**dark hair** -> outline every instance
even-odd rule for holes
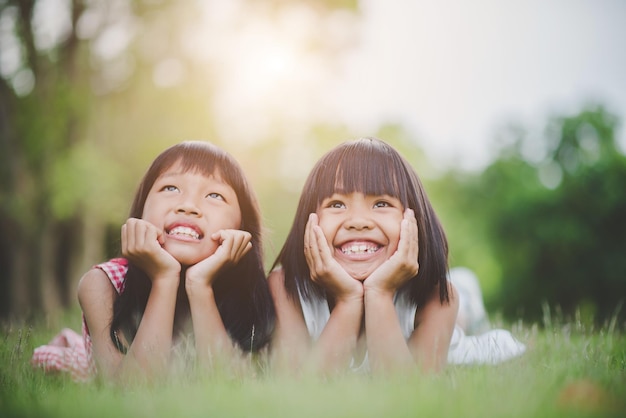
[[[299,202],[293,224],[285,242],[272,268],[282,266],[285,278],[285,287],[290,297],[297,298],[299,288],[304,298],[324,297],[324,290],[310,279],[310,271],[304,255],[304,233],[309,214],[315,212],[322,201],[336,192],[343,193],[361,192],[367,195],[377,195],[386,194],[399,199],[405,208],[413,208],[418,225],[419,253],[418,257],[419,267],[418,274],[406,283],[400,292],[407,292],[410,299],[419,305],[423,304],[438,286],[441,303],[449,300],[447,284],[448,256],[448,246],[444,231],[427,197],[424,189],[415,171],[405,159],[391,146],[376,138],[363,138],[344,142],[327,153],[316,163],[306,181]]]
[[[216,174],[234,189],[238,199],[242,218],[241,229],[251,233],[252,249],[235,265],[220,272],[213,285],[216,303],[223,322],[231,338],[245,351],[256,351],[268,343],[274,325],[275,313],[264,271],[261,232],[261,220],[259,207],[255,194],[249,185],[241,167],[231,155],[211,143],[199,141],[186,141],[173,146],[164,151],[155,159],[146,173],[137,190],[130,212],[130,217],[141,218],[148,194],[157,178],[175,163],[180,163],[183,171],[200,173],[208,176]],[[151,287],[151,281],[141,269],[129,262],[124,290],[114,302],[111,330],[111,337],[116,346],[122,351],[114,332],[121,330],[129,342],[133,340],[144,312]],[[181,332],[184,321],[189,315],[189,304],[184,287],[184,280],[181,280],[176,306],[174,332]]]

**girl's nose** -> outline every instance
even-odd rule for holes
[[[345,223],[346,228],[351,229],[359,230],[366,229],[371,229],[373,226],[373,222],[371,218],[368,213],[362,210],[353,210],[347,215],[349,215]]]
[[[201,212],[198,205],[195,203],[191,197],[187,197],[182,199],[179,203],[176,210],[177,213],[199,216]]]

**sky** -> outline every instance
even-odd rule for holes
[[[508,122],[520,123],[539,134],[550,115],[573,115],[589,103],[600,103],[626,121],[626,2],[618,0],[533,0],[515,1],[407,0],[385,1],[366,0],[362,3],[363,19],[360,29],[362,41],[344,61],[344,76],[334,84],[333,111],[357,129],[372,129],[384,119],[401,121],[420,138],[429,154],[441,162],[470,168],[483,166],[490,158],[491,141],[497,129]],[[621,144],[626,140],[623,127],[619,133]]]
[[[318,16],[299,4],[272,14],[258,3],[233,0],[227,3],[207,0],[205,32],[196,39],[219,39],[203,52],[223,62],[223,80],[219,81],[215,102],[217,118],[225,136],[247,138],[266,135],[278,124],[291,130],[295,143],[302,146],[296,139],[312,121],[347,125],[356,136],[373,135],[381,125],[389,122],[402,124],[438,165],[471,169],[483,168],[494,156],[493,140],[501,127],[512,123],[524,126],[532,135],[540,137],[549,117],[578,114],[586,105],[601,104],[626,122],[626,2],[620,0],[515,0],[504,2],[497,0],[360,0],[358,13],[337,12],[325,17]],[[329,57],[302,46],[311,44],[312,33],[324,51],[341,51]],[[617,132],[622,148],[626,151],[626,135],[623,128]]]
[[[303,2],[282,2],[278,11],[267,2],[252,0],[196,0],[203,13],[195,24],[186,24],[177,49],[207,66],[207,74],[216,78],[208,99],[221,136],[245,143],[265,139],[277,130],[293,140],[293,149],[284,152],[295,155],[306,154],[307,133],[313,123],[345,124],[355,136],[373,135],[383,123],[398,123],[405,127],[437,165],[480,170],[493,158],[495,133],[510,122],[524,126],[538,138],[550,117],[576,114],[589,104],[602,104],[626,124],[626,1],[614,0],[359,0],[357,13],[341,10],[328,14],[314,12]],[[61,37],[69,23],[67,0],[40,0],[35,16],[41,47]],[[105,62],[114,60],[142,28],[120,22],[94,41],[94,50]],[[185,78],[183,62],[172,56],[155,66],[154,83],[165,88],[174,86]],[[5,75],[17,68],[17,50],[3,37],[0,71]],[[96,12],[79,21],[80,33],[88,37]],[[33,78],[19,72],[13,83],[32,89]],[[617,133],[621,148],[626,152],[626,131],[623,126]],[[0,24],[3,34],[11,28],[6,16]],[[110,4],[127,7],[126,1],[118,0]]]

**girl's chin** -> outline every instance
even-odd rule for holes
[[[189,267],[198,263],[209,257],[210,255],[199,254],[194,251],[193,253],[184,251],[177,250],[179,251],[167,251],[184,267]]]
[[[373,272],[375,269],[370,266],[371,267],[366,269],[360,268],[362,269],[357,269],[344,266],[345,271],[354,279],[359,281],[363,281],[367,279]]]

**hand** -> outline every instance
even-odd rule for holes
[[[384,263],[377,268],[364,282],[365,289],[394,293],[399,288],[418,273],[419,269],[418,257],[419,251],[418,228],[413,209],[406,209],[401,223],[399,243],[396,252]]]
[[[363,286],[361,282],[351,277],[339,264],[334,258],[321,228],[319,227],[317,214],[311,213],[305,229],[304,242],[304,252],[310,271],[312,280],[324,288],[333,296],[338,300],[363,297]]]
[[[143,270],[153,282],[162,277],[179,277],[181,266],[177,260],[162,247],[164,243],[164,232],[148,222],[141,219],[133,218],[129,218],[121,229],[122,252],[123,256],[127,258]]]
[[[252,248],[251,238],[251,234],[246,231],[231,229],[216,231],[209,238],[220,243],[213,255],[188,268],[186,272],[186,285],[190,285],[201,284],[207,286],[211,286],[218,272],[225,266],[235,264]]]

